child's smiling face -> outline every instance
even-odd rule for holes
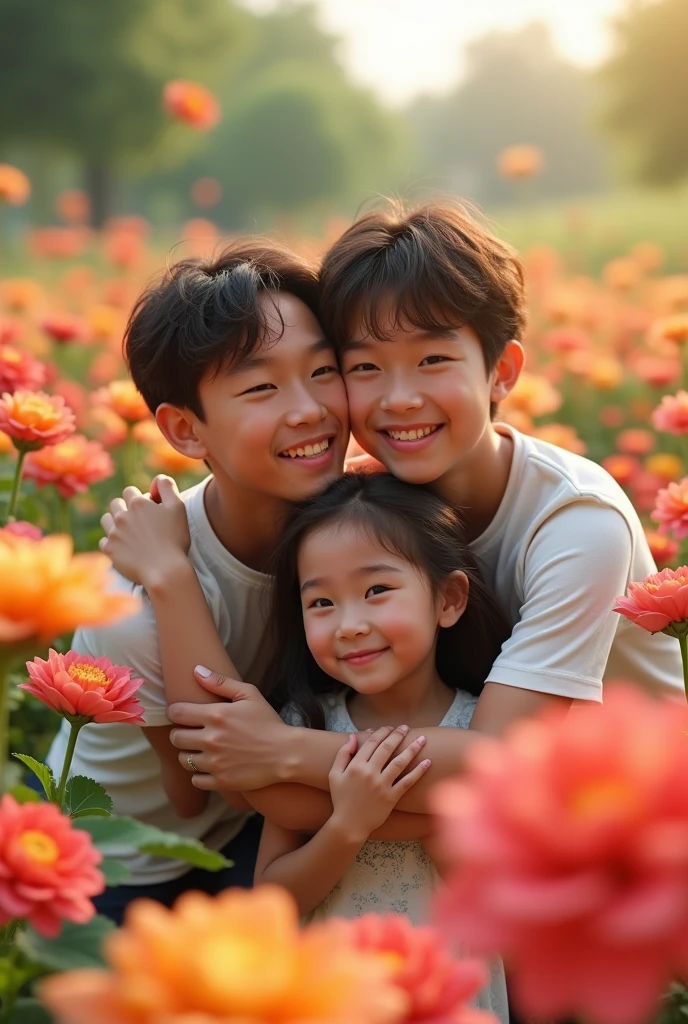
[[[391,331],[389,339],[379,340],[370,336],[361,325],[353,324],[348,345],[344,349],[341,360],[348,397],[352,431],[358,443],[399,478],[418,484],[438,480],[477,449],[490,428],[490,403],[502,400],[511,388],[505,382],[512,343],[506,346],[505,355],[488,375],[480,341],[474,330],[467,326],[429,332],[412,327]]]

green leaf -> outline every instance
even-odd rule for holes
[[[61,971],[85,967],[102,967],[105,963],[101,953],[103,939],[115,929],[115,925],[107,918],[97,915],[89,923],[80,925],[64,922],[60,936],[54,939],[46,939],[29,927],[18,937],[17,942],[25,954],[54,971]]]
[[[10,793],[18,803],[23,804],[33,802],[40,802],[41,799],[39,794],[35,790],[24,784],[19,784],[10,789]]]
[[[48,1011],[37,999],[29,998],[20,998],[16,1002],[8,1020],[8,1024],[52,1024],[53,1019]]]
[[[105,857],[99,866],[99,868],[105,877],[107,887],[114,887],[124,883],[130,878],[131,873],[127,866],[117,859]]]
[[[55,802],[57,795],[57,790],[53,774],[50,768],[46,765],[27,755],[19,753],[13,753],[13,756],[29,768],[40,781],[46,796],[49,800]]]
[[[73,818],[89,815],[108,816],[112,810],[113,803],[111,798],[103,787],[93,780],[84,776],[74,776],[68,782],[65,794],[65,811]]]
[[[95,844],[104,854],[120,854],[123,847],[132,847],[139,851],[163,856],[183,861],[213,872],[232,865],[221,853],[209,850],[197,840],[166,832],[128,817],[113,816],[105,818],[80,818],[75,821],[75,827],[89,832]]]

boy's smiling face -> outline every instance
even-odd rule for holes
[[[411,326],[392,331],[384,341],[371,337],[363,325],[354,323],[340,360],[348,395],[352,431],[358,443],[398,477],[412,483],[423,484],[438,480],[474,453],[479,454],[481,444],[491,431],[490,403],[502,401],[515,381],[511,357],[515,343],[510,342],[497,366],[488,375],[480,341],[474,330],[467,326],[434,331],[421,330]]]
[[[194,457],[207,457],[217,478],[223,476],[246,492],[291,502],[302,500],[320,491],[341,473],[348,434],[347,397],[333,350],[314,315],[304,303],[289,293],[268,293],[261,299],[277,338],[261,344],[241,365],[230,368],[200,383],[199,394],[205,421],[187,412]],[[282,331],[277,310],[285,323]]]

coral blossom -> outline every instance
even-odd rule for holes
[[[215,126],[219,121],[221,112],[219,103],[213,94],[204,86],[195,82],[179,80],[172,80],[165,85],[163,96],[163,101],[166,112],[175,118],[198,130],[207,130]]]
[[[67,535],[55,535],[36,540],[4,530],[0,531],[0,644],[19,642],[29,639],[47,642],[82,625],[106,625],[138,610],[139,600],[130,594],[108,592],[110,561],[101,553],[73,554],[73,542]]]
[[[115,665],[105,657],[96,658],[73,651],[63,655],[50,649],[47,661],[38,657],[26,664],[31,682],[18,686],[62,715],[87,718],[97,723],[121,722],[143,725],[143,707],[134,695],[142,683],[141,679],[131,677],[131,668]]]
[[[115,468],[112,458],[98,441],[88,440],[85,436],[76,434],[59,443],[29,454],[24,464],[24,475],[32,479],[40,486],[54,484],[62,498],[72,498],[75,494],[85,492],[92,484],[105,480],[114,474]]]
[[[614,610],[636,624],[651,632],[665,631],[674,632],[672,626],[688,622],[688,566],[683,566],[675,570],[667,568],[658,573],[652,574],[641,582],[630,582],[628,597],[617,597]]]
[[[407,1000],[389,979],[390,968],[381,957],[363,953],[344,937],[342,929],[328,922],[299,931],[295,905],[284,889],[263,885],[252,891],[228,889],[214,899],[200,892],[188,892],[179,899],[171,911],[150,900],[137,900],[128,910],[123,928],[105,939],[105,955],[111,970],[79,970],[53,976],[41,985],[40,997],[60,1024],[158,1024],[290,1024],[330,1024],[384,1024],[402,1020]]]
[[[688,433],[688,392],[680,389],[675,396],[665,395],[662,399],[659,406],[652,412],[652,423],[656,430],[679,436]]]
[[[527,179],[537,174],[542,170],[543,162],[543,153],[538,147],[530,145],[514,145],[505,148],[498,154],[498,170],[501,176],[508,179]]]
[[[658,532],[646,528],[644,532],[654,561],[659,565],[665,565],[674,560],[678,554],[680,547],[678,543],[671,538]]]
[[[12,205],[23,205],[29,198],[31,191],[31,186],[28,178],[22,171],[12,165],[6,164],[0,164],[0,199],[5,201]]]
[[[139,391],[131,380],[116,380],[95,393],[93,397],[94,406],[100,405],[113,411],[127,423],[133,423],[150,418],[151,413]]]
[[[571,716],[551,711],[513,725],[504,738],[477,740],[469,758],[468,772],[461,780],[440,784],[433,796],[440,834],[449,862],[455,866],[438,898],[437,917],[445,929],[480,953],[501,952],[510,965],[513,1000],[523,1013],[539,1019],[577,1018],[600,1024],[642,1024],[653,1017],[659,999],[671,978],[687,976],[688,956],[688,706],[672,699],[656,700],[630,686],[612,685],[603,708],[581,709]]]
[[[75,316],[64,314],[52,314],[43,318],[40,325],[42,330],[57,343],[64,344],[78,340],[86,340],[87,332],[84,322]]]
[[[429,927],[413,927],[408,918],[400,915],[384,915],[368,914],[342,924],[343,928],[350,930],[358,947],[363,951],[381,954],[394,966],[393,981],[409,997],[409,1006],[403,1024],[496,1024],[496,1019],[490,1012],[478,1010],[469,1004],[488,980],[488,972],[484,963],[476,959],[458,959],[451,954],[437,931]]]
[[[668,487],[658,490],[655,501],[655,508],[651,515],[652,520],[659,523],[659,533],[665,533],[671,530],[677,539],[682,539],[688,535],[688,477],[684,477],[680,481],[669,483]]]
[[[0,536],[4,532],[29,539],[34,540],[40,540],[43,535],[42,530],[37,526],[27,521],[18,520],[9,523],[0,530]]]
[[[57,444],[73,434],[76,428],[74,414],[61,396],[50,396],[43,392],[17,390],[14,394],[4,393],[0,399],[0,430],[11,437],[16,447],[25,451],[35,450],[45,446]]]
[[[18,390],[31,390],[42,387],[46,383],[47,373],[45,365],[39,361],[27,351],[19,349],[12,344],[0,343],[0,393],[12,393]]]
[[[51,803],[34,803],[18,804],[11,795],[7,794],[0,799],[0,927],[15,919],[26,919],[41,934],[49,938],[58,936],[63,920],[81,924],[88,922],[96,913],[91,898],[105,890],[105,879],[98,868],[103,856],[94,846],[88,833],[73,827],[71,820]]]

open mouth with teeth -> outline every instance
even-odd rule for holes
[[[397,441],[415,441],[421,439],[437,432],[440,428],[441,424],[427,426],[406,430],[394,430],[390,429],[382,431],[390,437]]]
[[[332,439],[326,438],[313,444],[307,444],[302,447],[297,447],[286,449],[279,453],[281,458],[298,459],[311,459],[321,455],[328,450]]]

